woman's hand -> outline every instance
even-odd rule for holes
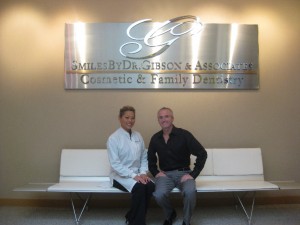
[[[138,182],[144,184],[146,184],[152,180],[145,174],[140,174],[134,177],[134,179]]]

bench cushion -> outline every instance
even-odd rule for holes
[[[242,181],[244,180],[228,181],[201,181],[201,178],[200,180],[196,180],[196,188],[198,192],[226,192],[239,191],[243,191],[274,190],[279,190],[278,186],[266,181],[252,180],[248,180]]]
[[[263,170],[261,150],[260,148],[250,148],[252,149],[244,148],[235,148],[231,149],[213,149],[213,163],[214,175],[220,176],[225,175],[237,175],[235,176],[244,175],[263,175]]]
[[[91,177],[104,176],[108,176],[110,172],[110,166],[108,158],[106,149],[63,149],[61,154],[60,173],[60,177]]]

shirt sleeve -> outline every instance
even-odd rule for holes
[[[154,138],[152,137],[150,141],[150,142],[148,150],[148,165],[150,173],[155,177],[159,172],[157,165],[157,157],[155,147],[153,146],[154,144]]]
[[[142,140],[141,147],[141,165],[139,170],[140,172],[140,174],[147,174],[148,168],[147,152],[145,148],[145,146],[143,138],[142,138],[140,134],[140,139]]]
[[[205,149],[200,143],[191,133],[187,131],[186,133],[187,137],[188,143],[189,148],[192,155],[196,156],[196,160],[195,162],[193,171],[190,172],[190,174],[195,180],[200,173],[204,167],[207,157],[207,153]]]

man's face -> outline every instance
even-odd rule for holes
[[[162,129],[167,129],[172,127],[173,125],[173,123],[174,119],[173,114],[170,110],[166,109],[163,109],[158,112],[158,121]]]

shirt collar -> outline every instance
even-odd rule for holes
[[[178,134],[178,129],[174,124],[173,127],[171,131],[170,136],[176,135],[175,136]],[[162,137],[163,137],[163,131],[162,129],[159,133],[159,136]]]
[[[125,128],[120,127],[121,132],[126,135],[130,136],[130,133],[124,129]],[[133,130],[131,130],[131,134],[133,134]]]

